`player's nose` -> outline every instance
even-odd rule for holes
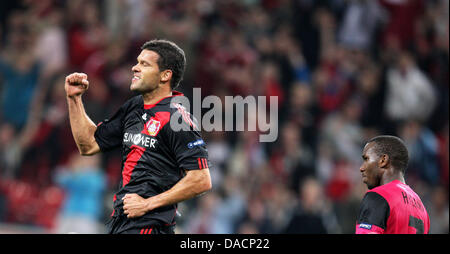
[[[364,172],[365,170],[365,168],[363,164],[362,164],[359,169],[361,171],[359,172]]]
[[[138,64],[137,64],[133,66],[131,70],[134,72],[138,72],[139,71]]]

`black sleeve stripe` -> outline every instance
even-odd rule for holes
[[[387,224],[388,219],[390,214],[390,208],[388,202],[379,194],[375,192],[367,192],[362,201],[360,208],[359,215],[357,220],[357,224],[362,224],[360,223],[375,225],[381,228],[385,229]]]

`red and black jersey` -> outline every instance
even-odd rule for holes
[[[356,225],[356,234],[380,233],[381,234],[428,234],[429,230],[430,220],[426,210],[419,196],[407,185],[397,180],[395,180],[389,183],[379,186],[367,192],[362,201]]]
[[[154,105],[145,105],[142,96],[135,96],[122,105],[120,109],[110,118],[99,124],[95,133],[95,138],[102,152],[121,147],[122,151],[122,176],[119,188],[114,197],[114,216],[123,214],[123,206],[122,197],[128,193],[136,193],[145,198],[157,195],[168,190],[178,182],[185,174],[185,170],[200,170],[208,167],[208,154],[206,146],[198,130],[192,128],[192,119],[190,114],[178,104],[170,106],[172,97],[183,95],[177,91],[173,91],[173,95],[162,99]],[[168,224],[173,224],[177,206],[176,204],[151,210],[139,219],[156,219]],[[189,131],[184,130],[174,131],[170,125],[171,116],[176,112],[183,111],[183,124],[189,125]]]

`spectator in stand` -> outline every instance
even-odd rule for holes
[[[67,37],[69,54],[70,67],[79,69],[88,67],[91,63],[89,58],[100,51],[104,49],[105,44],[107,41],[107,31],[106,27],[102,22],[98,4],[97,2],[81,0],[69,1],[67,7],[68,16],[72,20],[69,20],[69,28]],[[81,69],[84,71],[90,73],[89,70]]]
[[[449,92],[448,88],[449,80],[449,51],[448,53],[449,37],[448,31],[449,23],[449,6],[448,8],[449,1],[437,0],[439,1],[426,1],[426,5],[425,14],[420,18],[416,24],[415,29],[414,45],[412,47],[417,64],[420,70],[424,72],[433,84],[436,91],[436,106],[434,111],[430,118],[428,125],[435,133],[445,125],[446,121],[441,115],[448,115],[449,105]]]
[[[288,185],[294,192],[298,190],[298,183],[302,181],[306,177],[315,173],[314,162],[314,157],[312,149],[304,142],[304,138],[299,125],[298,125],[293,122],[286,122],[286,124],[281,127],[281,135],[279,148],[273,151],[270,160],[273,172],[275,176],[280,177],[280,180]]]
[[[17,155],[16,148],[14,150],[17,137],[16,130],[11,124],[7,123],[3,123],[0,127],[0,173],[2,180],[3,178],[10,179],[15,177],[15,171],[17,167],[20,162],[20,160]]]
[[[275,229],[273,223],[270,219],[268,212],[262,199],[256,196],[248,197],[246,212],[239,223],[238,222],[237,232],[244,232],[254,230],[253,233],[261,234],[264,233],[275,233]]]
[[[337,161],[344,160],[355,165],[358,165],[360,159],[357,155],[364,142],[364,133],[360,123],[361,111],[361,99],[354,97],[345,102],[341,109],[332,114],[330,114],[324,119],[320,133],[321,140],[332,147],[333,154]]]
[[[429,129],[416,121],[408,121],[401,125],[398,132],[405,143],[410,154],[410,160],[408,168],[409,174],[414,175],[431,186],[439,184],[440,180],[440,174],[438,156],[438,152],[439,146],[438,141],[434,133]]]
[[[381,70],[373,63],[361,69],[357,75],[355,81],[356,93],[361,99],[362,104],[361,123],[363,127],[368,128],[377,128],[383,130],[384,128],[383,123],[380,123],[380,119],[384,119],[383,108],[379,105],[384,105],[385,99],[384,91],[385,86],[381,79]]]
[[[449,156],[450,158],[449,149],[449,123],[447,118],[447,122],[445,125],[440,131],[437,137],[438,139],[439,147],[438,149],[439,153],[440,173],[440,183],[448,189],[449,185]]]
[[[364,0],[363,1],[357,0],[347,1],[347,5],[345,9],[342,22],[338,34],[339,42],[347,47],[362,50],[372,50],[375,43],[375,34],[378,27],[385,17],[384,16],[382,10],[379,5],[378,1]]]
[[[399,41],[398,42],[401,48],[405,48],[409,47],[414,35],[414,28],[420,16],[423,15],[424,7],[424,0],[378,0],[379,4],[385,9],[388,14],[387,23],[384,27],[381,35],[384,47],[391,40]]]
[[[245,193],[241,192],[241,181],[242,180],[228,174],[223,180],[223,185],[221,193],[220,191],[222,197],[221,202],[218,203],[216,215],[217,217],[215,221],[215,229],[214,233],[225,234],[230,234],[236,232],[236,224],[241,220],[245,213],[246,206]]]
[[[338,51],[343,49],[336,46],[329,46],[322,53],[323,57],[319,67],[313,72],[312,84],[314,88],[315,96],[317,98],[320,111],[319,118],[333,112],[343,104],[349,95],[350,91],[350,82],[341,70],[341,64]]]
[[[438,186],[432,189],[431,195],[431,199],[426,205],[429,212],[430,220],[430,234],[449,234],[449,212],[448,195],[448,191],[442,186]]]
[[[69,166],[60,168],[55,175],[55,181],[59,186],[65,190],[66,195],[65,200],[56,229],[56,233],[66,233],[73,232],[85,234],[95,234],[106,232],[100,220],[104,215],[102,213],[104,202],[103,194],[106,186],[105,177],[99,165],[100,156],[83,157],[75,152],[70,159]]]
[[[323,188],[315,178],[310,177],[303,180],[300,186],[299,203],[286,228],[283,233],[292,234],[326,234],[327,230],[326,223],[323,218],[326,204],[326,200],[323,192]]]
[[[67,62],[67,51],[66,36],[63,25],[64,19],[64,14],[62,9],[53,9],[44,17],[35,17],[35,19],[41,18],[42,27],[40,25],[38,35],[36,39],[35,54],[40,63],[42,63],[42,71],[44,76],[49,77],[65,69]]]
[[[25,14],[16,12],[9,17],[8,22],[10,32],[4,49],[0,53],[0,77],[2,81],[1,110],[0,114],[3,121],[10,123],[18,130],[24,127],[28,116],[29,108],[34,97],[36,89],[38,90],[41,65],[37,60],[33,52],[34,42],[34,36],[31,25],[29,24]]]
[[[220,197],[215,193],[208,193],[212,195],[207,195],[198,199],[198,212],[194,214],[189,218],[188,222],[189,233],[200,234],[210,234],[215,232],[216,220],[218,220],[216,213],[217,213],[218,205],[220,202]],[[181,233],[187,233],[186,231]]]
[[[436,104],[435,92],[432,84],[426,75],[422,71],[418,69],[411,54],[405,51],[402,51],[397,60],[395,65],[388,69],[386,76],[387,82],[387,91],[385,109],[386,113],[391,120],[395,122],[413,119],[424,122],[428,120]]]
[[[226,141],[226,137],[224,132],[215,131],[210,133],[206,133],[205,137],[208,141],[208,150],[210,154],[209,159],[212,165],[214,165],[215,170],[211,171],[211,178],[213,186],[217,186],[217,188],[220,188],[224,182],[225,175],[227,174],[227,164],[229,163],[228,159],[232,151],[230,144]]]

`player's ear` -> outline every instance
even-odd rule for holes
[[[160,77],[161,81],[163,82],[167,82],[171,80],[173,73],[171,70],[165,70],[161,72]]]
[[[379,159],[378,164],[379,168],[386,168],[389,163],[390,158],[389,157],[387,154],[382,154]]]

